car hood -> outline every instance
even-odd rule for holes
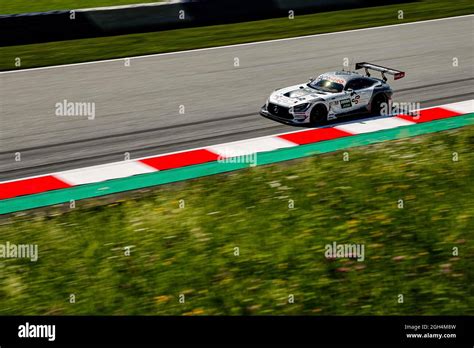
[[[305,84],[301,84],[299,85],[292,86],[276,90],[270,97],[270,102],[288,106],[293,106],[304,103],[310,102],[316,99],[326,99],[335,95],[332,93],[328,93],[316,90],[312,88]]]

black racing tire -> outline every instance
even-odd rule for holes
[[[310,124],[314,126],[317,125],[322,125],[326,123],[327,123],[327,116],[328,112],[325,106],[321,104],[316,104],[311,111],[310,118]]]
[[[371,114],[375,116],[380,116],[384,103],[386,103],[388,102],[388,98],[385,94],[381,93],[381,94],[376,95],[373,99],[371,103]]]

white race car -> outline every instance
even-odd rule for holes
[[[356,70],[364,68],[366,75],[362,75],[356,72],[344,71],[328,72],[306,83],[276,90],[271,94],[266,103],[261,109],[260,113],[264,116],[290,124],[306,124],[319,125],[331,120],[350,115],[370,113],[368,114],[379,115],[385,103],[390,103],[393,92],[387,82],[386,74],[393,75],[395,80],[405,77],[405,72],[365,62],[356,63]],[[369,70],[379,71],[382,75],[382,79],[375,78],[370,76]]]

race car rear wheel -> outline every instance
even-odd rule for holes
[[[387,103],[388,99],[386,95],[384,94],[377,94],[372,101],[371,106],[371,114],[379,116],[381,113],[383,106]]]
[[[317,104],[312,110],[310,116],[310,121],[311,125],[321,125],[326,123],[327,121],[327,110],[325,106],[321,104]]]

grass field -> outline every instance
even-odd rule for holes
[[[117,202],[97,205],[97,201],[79,202],[73,211],[65,213],[57,208],[5,217],[0,220],[0,243],[38,243],[39,261],[5,259],[0,261],[0,314],[46,314],[219,315],[223,314],[394,315],[441,315],[474,314],[474,186],[472,182],[474,175],[474,125],[459,129],[347,150],[350,159],[343,162],[343,152],[339,152],[203,178],[134,193]],[[325,258],[325,245],[333,243],[361,243],[365,248],[365,261]],[[69,303],[69,294],[76,294],[76,304]],[[179,294],[184,294],[185,303],[179,303]],[[294,295],[295,303],[288,303],[289,295]],[[458,248],[459,255],[453,255],[453,248]],[[398,302],[401,293],[404,303]],[[125,255],[128,246],[132,252]],[[458,160],[453,162],[454,151]]]
[[[114,6],[155,2],[160,2],[160,0],[82,0],[39,0],[29,1],[7,0],[0,0],[0,14],[15,14],[31,12],[42,12],[56,10],[64,10],[110,6]]]
[[[16,46],[0,47],[0,70],[9,70],[107,59],[185,50],[208,47],[282,38],[336,31],[410,22],[422,20],[469,14],[474,13],[474,3],[470,0],[458,0],[454,2],[449,0],[422,0],[416,2],[396,5],[338,11],[301,16],[297,16],[292,20],[281,18],[243,23],[184,29],[129,35]],[[404,19],[398,19],[398,10],[404,10]],[[21,58],[21,67],[15,66],[16,58]]]

